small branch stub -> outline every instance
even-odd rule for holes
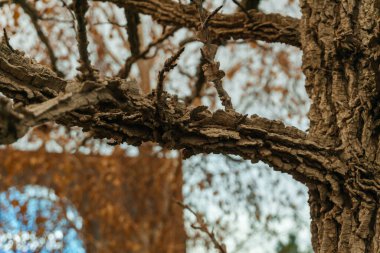
[[[183,52],[184,52],[185,48],[183,46],[178,52],[171,57],[165,61],[164,67],[159,71],[158,77],[158,81],[156,95],[157,102],[161,101],[161,99],[163,91],[163,84],[165,77],[165,73],[170,71],[174,68],[175,68],[177,64],[175,63]]]
[[[5,28],[3,28],[3,32],[4,36],[3,39],[9,49],[13,52],[15,51],[12,47],[9,42],[9,38],[8,36]]]

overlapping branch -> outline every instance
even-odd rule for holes
[[[222,9],[223,5],[219,7],[202,20],[201,29],[198,33],[200,38],[199,38],[204,44],[201,51],[202,58],[206,61],[202,67],[206,81],[214,83],[215,88],[222,103],[226,110],[233,110],[233,107],[231,99],[229,95],[224,88],[222,84],[222,78],[226,75],[223,71],[219,69],[220,63],[214,60],[218,49],[218,45],[212,44],[213,36],[209,29],[208,25],[211,19]],[[201,4],[198,8],[202,9]]]
[[[38,36],[41,41],[45,46],[46,47],[53,71],[55,71],[59,76],[63,77],[63,73],[58,69],[57,62],[57,58],[54,51],[49,39],[48,38],[43,31],[40,24],[39,25],[38,21],[40,17],[37,10],[30,4],[25,0],[14,0],[15,3],[19,4],[26,14],[29,16],[32,23],[36,31]]]
[[[80,58],[80,63],[81,65],[79,69],[83,76],[80,78],[83,80],[88,79],[92,80],[96,80],[94,69],[92,68],[88,52],[88,44],[89,44],[87,36],[86,26],[87,22],[86,23],[85,15],[89,7],[87,0],[74,0],[74,11],[77,23],[77,36],[78,46]]]
[[[125,9],[125,14],[127,22],[128,41],[129,41],[131,53],[132,56],[136,56],[140,54],[140,43],[138,31],[138,26],[140,22],[138,14],[128,10],[129,9]]]
[[[203,71],[202,67],[206,62],[206,61],[202,55],[201,57],[198,64],[195,76],[196,76],[196,80],[194,86],[193,86],[191,95],[190,95],[185,98],[185,102],[188,104],[192,104],[192,103],[196,98],[200,98],[201,96],[202,91],[203,87],[206,82],[205,76]]]
[[[249,20],[243,12],[236,13],[231,15],[219,14],[215,16],[208,26],[219,42],[230,39],[241,39],[260,40],[268,42],[279,42],[298,47],[301,47],[299,27],[299,20],[291,17],[283,16],[279,14],[265,14],[256,10],[249,10],[249,15],[253,20]],[[98,1],[114,3],[123,8],[151,16],[155,20],[165,25],[184,27],[193,29],[197,29],[199,25],[198,10],[195,4],[183,5],[171,0],[148,0],[144,1],[136,0],[96,0]]]
[[[145,49],[140,52],[133,53],[126,59],[125,64],[120,71],[118,75],[122,78],[127,78],[129,75],[132,65],[141,59],[146,59],[149,53],[152,48],[157,46],[162,43],[176,32],[179,29],[176,27],[172,28],[170,28],[161,36],[147,45]],[[130,36],[129,33],[128,36]]]
[[[194,215],[196,219],[196,223],[192,224],[191,227],[200,231],[204,233],[209,237],[215,248],[220,253],[227,253],[226,245],[223,243],[219,242],[214,232],[209,230],[206,222],[203,216],[195,211],[188,205],[179,202],[176,203],[181,206],[184,210],[187,210]]]
[[[164,85],[165,73],[169,72],[176,66],[176,62],[179,58],[182,53],[184,52],[185,48],[183,47],[171,57],[165,61],[164,66],[159,72],[158,76],[158,80],[156,92],[156,99],[158,104],[161,104],[162,100],[162,94],[164,90]]]
[[[333,163],[331,159],[332,151],[314,142],[308,140],[305,133],[295,128],[285,126],[282,122],[270,120],[253,115],[249,117],[240,114],[232,110],[211,112],[204,106],[192,108],[179,101],[176,96],[172,96],[165,92],[162,93],[162,104],[158,110],[155,100],[155,94],[143,96],[135,88],[135,84],[118,78],[111,78],[95,81],[66,81],[59,78],[51,71],[27,58],[17,51],[13,52],[4,42],[0,44],[0,91],[11,98],[20,105],[16,108],[1,109],[0,111],[7,111],[6,115],[21,115],[11,131],[2,131],[1,143],[16,141],[18,137],[24,133],[25,129],[20,132],[17,126],[30,127],[49,121],[55,121],[67,126],[79,126],[97,138],[108,138],[116,144],[126,142],[133,145],[138,145],[146,141],[155,141],[165,148],[182,150],[185,157],[201,153],[210,153],[233,154],[254,162],[261,160],[271,165],[276,169],[291,174],[297,179],[303,182],[309,178],[324,181],[324,174],[321,168],[330,168]]]

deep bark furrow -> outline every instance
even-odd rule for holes
[[[370,22],[362,15],[368,15],[370,1],[364,1],[360,6],[357,1],[350,3],[334,3],[326,1],[317,5],[312,5],[304,1],[303,11],[308,14],[305,18],[304,23],[305,35],[304,40],[312,43],[304,49],[304,69],[309,87],[308,91],[313,103],[309,113],[311,124],[310,131],[312,135],[326,135],[326,142],[342,146],[348,150],[347,157],[352,156],[352,154],[363,155],[367,153],[374,162],[374,151],[378,142],[378,135],[373,135],[375,116],[372,110],[379,105],[370,101],[374,101],[375,73],[368,68],[368,58],[374,53],[373,49],[365,45],[360,45],[360,41],[369,41],[373,36],[372,31],[363,32],[362,29],[354,30],[358,23]],[[363,24],[359,27],[370,26],[367,24]],[[317,36],[312,34],[317,30]],[[373,0],[372,9],[375,4]]]
[[[313,245],[315,252],[332,253],[351,253],[378,252],[378,230],[377,205],[380,195],[380,189],[375,179],[380,176],[378,151],[379,135],[375,123],[378,117],[375,113],[378,109],[376,85],[376,70],[367,67],[371,65],[371,59],[378,49],[379,40],[376,45],[368,43],[375,40],[380,22],[380,13],[376,8],[377,1],[373,0],[355,1],[318,1],[304,0],[301,5],[303,16],[301,23],[303,53],[303,69],[306,76],[306,88],[312,103],[309,113],[310,125],[310,138],[322,138],[326,144],[338,147],[343,152],[338,155],[344,165],[344,175],[327,172],[323,186],[317,183],[317,187],[310,185],[310,198],[309,202],[311,206]]]
[[[310,197],[309,202],[311,209],[311,214],[313,218],[311,226],[313,237],[313,245],[315,252],[331,253],[368,252],[378,252],[373,250],[379,247],[377,239],[379,233],[378,220],[378,206],[376,197],[365,201],[361,197],[361,193],[353,192],[344,198],[352,200],[343,204],[345,206],[338,206],[331,202],[331,195],[333,192],[327,187],[319,185],[318,189],[313,187],[309,192]],[[346,194],[342,192],[339,194]]]

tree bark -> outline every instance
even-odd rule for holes
[[[147,95],[140,94],[131,83],[116,77],[96,80],[75,80],[67,81],[57,77],[53,72],[12,49],[6,41],[0,44],[0,91],[18,104],[12,106],[9,99],[0,99],[0,143],[10,143],[16,141],[31,127],[47,121],[54,121],[69,126],[80,126],[95,137],[112,139],[115,144],[126,142],[137,146],[146,141],[153,141],[171,149],[182,149],[185,155],[204,153],[235,154],[254,162],[261,160],[278,170],[289,174],[309,188],[309,201],[312,221],[311,226],[313,248],[316,253],[380,253],[380,213],[379,209],[380,187],[380,107],[378,102],[380,97],[380,0],[301,0],[302,20],[274,14],[265,14],[255,10],[231,15],[215,14],[208,23],[208,29],[217,42],[229,39],[262,40],[268,42],[280,42],[299,47],[303,50],[303,71],[306,77],[306,89],[312,103],[308,116],[310,120],[310,128],[307,133],[275,121],[253,115],[249,118],[230,109],[211,112],[206,106],[190,107],[174,96],[164,92],[162,101],[157,102],[155,91]],[[196,5],[184,5],[168,0],[135,1],[101,0],[114,3],[129,10],[148,15],[162,24],[196,29],[200,27]]]
[[[378,124],[379,120],[379,80],[375,78],[378,74],[379,30],[379,0],[347,1],[303,0],[301,4],[303,16],[301,23],[301,40],[303,52],[303,68],[306,78],[306,88],[312,102],[309,114],[310,123],[309,138],[322,140],[325,145],[340,151],[336,158],[342,162],[344,174],[337,173],[330,169],[326,169],[325,182],[321,183],[312,182],[307,184],[310,197],[312,244],[315,252],[322,253],[340,252],[371,253],[380,252],[380,212],[379,208],[380,182],[379,165],[380,161]]]
[[[251,21],[241,12],[230,15],[224,14],[216,14],[209,23],[209,29],[215,37],[217,42],[233,39],[247,39],[262,40],[268,42],[280,42],[299,47],[300,43],[299,38],[300,34],[299,29],[299,20],[294,18],[277,14],[265,14],[256,10],[249,11],[252,21]],[[95,0],[101,2],[110,2],[122,7],[144,14],[149,15],[158,22],[164,25],[176,26],[197,29],[199,25],[198,10],[195,4],[181,4],[177,1],[167,0],[147,0],[143,1],[137,0]]]
[[[377,253],[380,249],[380,211],[378,207],[378,195],[377,197],[367,192],[340,193],[339,196],[331,190],[327,184],[309,186],[309,203],[311,211],[312,223],[311,221],[312,244],[315,253],[335,252],[344,253],[348,252],[353,253]],[[338,205],[332,202],[331,198],[343,198],[342,203]]]

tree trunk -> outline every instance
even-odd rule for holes
[[[346,196],[342,193],[343,203],[339,206],[331,202],[331,197],[327,186],[320,185],[317,187],[310,187],[309,194],[309,201],[312,219],[311,227],[312,239],[312,245],[315,252],[320,253],[331,253],[336,252],[343,253],[347,252],[356,253],[366,252],[367,253],[376,253],[380,252],[380,210],[376,201],[376,197],[367,196],[371,194],[362,191],[363,198],[349,194]]]
[[[303,57],[303,70],[306,76],[306,88],[312,102],[309,114],[310,124],[309,137],[337,150],[336,160],[323,168],[324,181],[307,183],[309,190],[309,200],[312,221],[311,228],[314,252],[323,253],[343,252],[362,253],[380,253],[380,211],[379,207],[380,185],[379,167],[380,162],[378,125],[379,121],[379,107],[378,103],[380,82],[379,77],[379,21],[380,13],[378,0],[345,0],[341,1],[323,0],[303,0],[301,4],[303,16],[301,25]]]

